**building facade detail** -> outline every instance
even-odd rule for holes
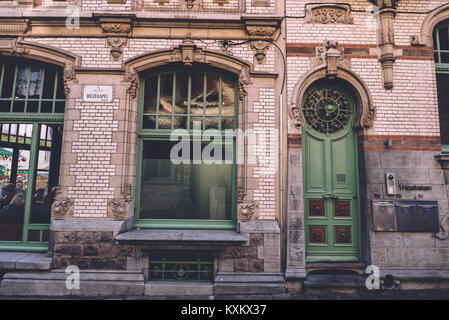
[[[313,23],[322,24],[354,24],[354,20],[351,14],[351,9],[349,5],[343,4],[332,3],[330,4],[306,4],[306,17],[305,19],[306,23],[315,24]]]

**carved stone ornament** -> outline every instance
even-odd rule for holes
[[[294,124],[295,128],[299,129],[303,126],[305,122],[302,112],[298,109],[294,103],[291,108],[291,116],[294,121]]]
[[[73,212],[72,207],[74,203],[70,198],[63,198],[62,195],[62,188],[59,186],[57,186],[53,188],[53,192],[55,193],[55,199],[51,207],[52,216],[55,217],[62,217],[69,216],[73,215]]]
[[[445,240],[449,238],[449,214],[445,214],[441,219],[440,224],[440,228],[443,230],[440,232],[435,235],[437,239],[441,240]]]
[[[306,15],[305,22],[311,24],[354,24],[354,20],[351,15],[351,10],[349,5],[343,4],[320,4],[316,5],[306,5]]]
[[[4,19],[0,20],[0,34],[22,34],[27,32],[29,28],[30,24],[29,23],[29,19],[26,19],[22,22],[12,21],[2,20]]]
[[[109,216],[116,218],[127,218],[128,214],[129,204],[129,200],[127,199],[110,199],[108,202],[108,210]]]
[[[239,205],[239,219],[242,220],[248,220],[256,217],[256,208],[259,206],[255,203],[242,203],[240,204]]]
[[[111,55],[116,62],[120,57],[122,54],[122,47],[126,46],[127,42],[127,39],[125,38],[113,37],[109,37],[107,40],[107,45],[111,47]]]
[[[391,1],[379,10],[380,28],[378,31],[378,44],[380,51],[380,56],[379,61],[382,66],[382,73],[383,85],[386,90],[390,90],[393,89],[393,66],[396,59],[394,51],[395,50],[394,29],[396,10]]]
[[[313,68],[325,64],[327,71],[326,73],[329,78],[333,78],[337,76],[338,67],[343,67],[347,69],[351,69],[351,65],[350,60],[344,58],[343,48],[338,47],[338,41],[325,41],[322,47],[317,48],[317,56],[311,59],[311,67]]]
[[[104,33],[109,34],[128,34],[131,30],[132,28],[130,23],[101,23],[101,29],[102,27]]]
[[[69,95],[70,91],[69,85],[71,83],[69,82],[78,83],[78,80],[76,79],[75,68],[73,64],[67,64],[64,69],[63,75],[64,85],[64,90],[66,97]]]
[[[178,48],[174,48],[170,61],[171,62],[182,62],[186,66],[192,66],[194,62],[198,62],[207,63],[206,55],[202,49],[197,47],[188,35],[187,39],[184,39]]]
[[[272,26],[263,26],[251,25],[247,25],[246,28],[246,30],[249,36],[269,37],[270,37],[275,33],[276,29],[276,27]]]
[[[256,59],[259,64],[262,64],[264,61],[266,56],[266,52],[269,48],[270,46],[270,42],[260,40],[258,41],[254,41],[250,42],[250,48],[255,51],[256,51],[255,56]]]
[[[123,82],[126,82],[130,83],[128,88],[127,91],[132,99],[135,99],[137,95],[137,86],[138,88],[137,81],[137,75],[136,71],[132,68],[126,68],[124,75],[124,77]]]
[[[247,90],[246,92],[245,86],[251,84],[251,82],[249,72],[247,69],[243,69],[239,76],[239,82],[238,80],[239,88],[239,98],[240,100],[244,100],[247,95]]]

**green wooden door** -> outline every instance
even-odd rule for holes
[[[326,261],[359,261],[359,219],[357,154],[355,133],[353,129],[354,104],[350,96],[341,87],[313,87],[308,90],[303,100],[303,110],[306,123],[303,132],[304,183],[305,211],[306,249],[307,262]]]

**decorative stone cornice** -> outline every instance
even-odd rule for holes
[[[183,40],[179,47],[173,49],[170,62],[182,62],[186,66],[192,66],[194,62],[198,62],[207,63],[205,54],[202,49],[197,47],[192,40],[188,37],[188,38]]]
[[[13,35],[22,34],[26,33],[29,29],[30,23],[29,24],[29,19],[22,19],[22,21],[17,19],[0,19],[0,34],[3,35]]]
[[[306,23],[312,24],[316,23],[323,24],[354,24],[354,20],[351,15],[351,9],[349,5],[345,4],[329,3],[324,4],[306,4],[306,17],[305,19]]]

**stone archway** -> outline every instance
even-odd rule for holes
[[[420,34],[410,36],[410,41],[412,45],[421,46],[433,47],[433,32],[436,25],[440,22],[444,20],[449,19],[449,3],[436,8],[427,15],[422,24]]]

